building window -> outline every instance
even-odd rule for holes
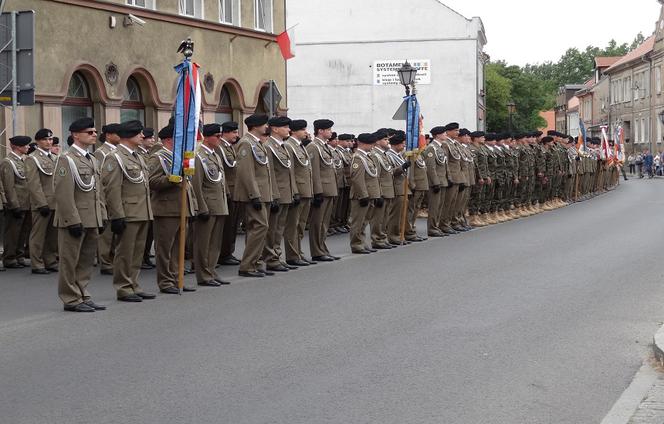
[[[67,132],[69,126],[78,119],[85,117],[93,117],[93,104],[91,99],[89,87],[84,76],[76,71],[72,76],[68,88],[67,95],[62,106],[62,119],[63,137]],[[62,143],[61,148],[66,149],[68,147],[66,143]]]
[[[635,133],[634,139],[635,137],[635,143],[641,143],[640,132],[640,122],[638,118],[635,121],[634,129]]]
[[[255,29],[268,32],[272,32],[272,0],[254,0],[255,22]]]
[[[126,0],[126,4],[132,6],[145,8],[150,9],[155,9],[155,4],[156,0]]]
[[[204,9],[203,0],[179,0],[179,11],[180,15],[192,17],[200,19],[204,18],[203,9]]]
[[[220,15],[219,19],[221,23],[233,25],[240,26],[240,11],[241,9],[240,0],[219,0],[219,5]]]
[[[127,81],[126,88],[120,112],[121,122],[132,120],[138,120],[145,124],[145,106],[143,102],[143,99],[139,84],[134,77],[129,77]]]
[[[631,76],[624,79],[623,96],[622,100],[625,102],[630,102],[631,98],[630,92],[632,85],[632,80]]]
[[[657,142],[658,144],[662,143],[662,124],[660,120],[656,120],[657,124]]]
[[[220,123],[228,122],[233,120],[233,111],[230,92],[227,86],[223,85],[221,92],[220,101],[216,111],[215,112],[215,122]]]
[[[660,68],[659,66],[655,68],[655,80],[656,92],[657,94],[661,94],[662,90],[661,73],[661,66]]]
[[[649,126],[650,122],[650,118],[648,117],[642,119],[642,137],[644,142],[649,143],[650,143],[650,138],[649,140],[650,133],[649,129],[650,130]]]

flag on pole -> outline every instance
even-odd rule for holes
[[[281,51],[284,60],[292,59],[295,55],[294,33],[294,27],[292,27],[284,31],[278,35],[277,35],[276,39]]]
[[[579,129],[580,127],[579,138],[576,147],[578,152],[585,152],[586,150],[586,129],[584,124],[582,120],[580,118],[579,123]]]
[[[411,151],[419,147],[420,141],[420,108],[419,103],[415,95],[405,96],[407,104],[407,110],[406,119],[407,123],[406,128],[406,150]]]
[[[418,148],[419,148],[421,152],[426,146],[426,139],[424,131],[423,117],[420,113],[419,120],[419,133]]]
[[[199,77],[199,66],[186,59],[174,68],[179,75],[175,102],[173,160],[170,179],[177,182],[182,181],[183,175],[194,175],[194,152],[195,144],[199,134],[201,103],[202,98]]]
[[[611,155],[610,152],[608,141],[607,126],[601,126],[601,133],[602,135],[601,140],[600,157],[602,160],[606,160],[610,158]]]

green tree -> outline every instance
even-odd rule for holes
[[[486,103],[487,113],[486,120],[487,130],[492,131],[498,131],[503,128],[508,118],[508,113],[506,107],[507,103],[511,100],[512,83],[509,79],[503,76],[498,71],[498,67],[502,65],[498,63],[491,63],[486,66],[485,72],[486,90]]]

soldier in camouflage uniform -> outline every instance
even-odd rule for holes
[[[475,178],[476,182],[471,191],[471,196],[469,204],[469,224],[474,227],[479,227],[489,225],[482,217],[486,212],[485,205],[488,189],[492,182],[490,176],[488,163],[489,149],[484,146],[485,133],[481,131],[477,131],[470,134],[471,142],[469,148],[473,157],[475,166]]]

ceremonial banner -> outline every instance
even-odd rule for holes
[[[579,134],[579,138],[576,147],[578,152],[585,152],[586,150],[586,129],[584,124],[582,120],[580,118],[579,123],[579,127],[580,131]]]
[[[600,156],[602,160],[605,160],[611,157],[608,141],[607,126],[601,126],[601,132],[602,136],[601,139]]]
[[[406,151],[411,151],[419,147],[420,139],[420,108],[419,103],[415,95],[411,95],[404,98],[407,102],[406,147]]]
[[[199,66],[186,58],[182,63],[176,66],[175,70],[179,73],[179,77],[175,102],[173,160],[170,179],[181,182],[183,175],[192,175],[194,170],[194,149],[199,130],[201,103],[202,98],[199,80]]]

